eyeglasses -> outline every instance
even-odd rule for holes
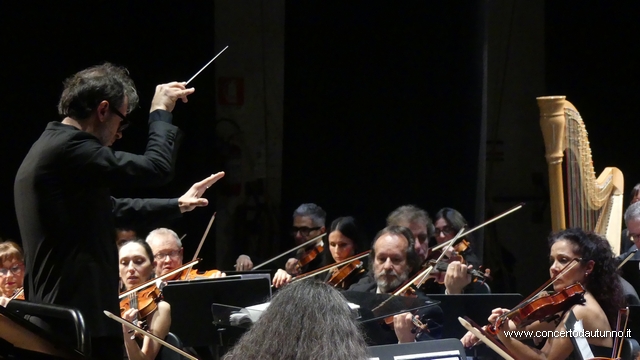
[[[292,227],[291,232],[292,235],[296,235],[296,233],[300,232],[300,234],[304,236],[308,236],[309,235],[311,231],[315,231],[320,229],[321,227],[297,227],[293,226],[295,227]]]
[[[172,259],[176,259],[179,257],[180,251],[181,250],[176,250],[166,253],[159,253],[154,255],[155,260],[162,260],[166,258],[168,256]]]
[[[0,268],[0,276],[7,276],[9,275],[9,271],[15,275],[19,275],[22,273],[24,265],[22,264],[16,264],[9,268]]]
[[[109,107],[112,112],[121,118],[121,123],[118,129],[118,131],[123,131],[130,126],[130,121],[118,110],[117,110],[115,106],[111,106],[110,104],[110,107]]]
[[[452,227],[448,226],[446,226],[440,229],[439,228],[435,228],[435,235],[437,236],[441,233],[445,235],[450,235],[454,233],[455,233],[455,231]]]

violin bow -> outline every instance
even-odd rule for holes
[[[559,273],[550,279],[537,289],[530,295],[512,309],[499,316],[495,323],[497,323],[499,319],[509,318],[509,314],[510,315],[523,306],[527,304],[536,297],[549,286],[553,284],[559,278],[564,275],[569,271],[583,259],[580,258],[574,258],[566,265],[563,268]]]
[[[629,255],[618,265],[617,270],[621,269],[623,265],[627,262],[635,255],[638,250],[639,249],[636,249],[629,253]]]
[[[210,220],[202,238],[196,251],[193,258],[192,262],[196,260],[198,257],[199,253],[206,238],[215,219],[216,213],[217,212],[214,212],[211,219]],[[187,273],[188,275],[191,271],[194,264],[192,264],[192,266],[188,268]]]
[[[515,356],[502,344],[492,336],[484,331],[481,327],[477,325],[474,321],[467,317],[458,317],[459,322],[469,331],[504,359],[509,360],[515,360]]]
[[[22,287],[9,299],[12,300],[13,300],[20,296],[24,291],[24,287]]]
[[[369,255],[370,250],[358,254],[339,262],[330,264],[315,270],[293,277],[290,282],[298,281],[303,280],[307,278],[315,276],[322,273],[330,270],[335,267],[342,266],[365,257]]]
[[[388,298],[382,302],[375,308],[371,311],[377,310],[393,298],[399,296],[417,281],[416,287],[419,288],[426,280],[435,266],[429,266],[429,267],[413,276],[413,277],[405,282],[405,284],[400,287]],[[440,261],[445,254],[448,246],[440,255],[436,261]],[[461,229],[453,240],[454,240],[460,237],[463,230]],[[451,243],[448,244],[451,245]]]
[[[515,206],[508,210],[496,216],[473,228],[465,232],[459,236],[436,246],[431,249],[433,251],[438,250],[446,246],[454,246],[465,236],[489,224],[498,220],[503,217],[512,213],[522,208],[526,204],[523,202]]]
[[[185,86],[187,85],[201,72],[210,64],[223,52],[228,48],[228,46],[224,46],[226,47],[222,50],[215,56],[202,68],[190,79],[186,82]]]
[[[629,308],[625,307],[620,309],[618,313],[616,326],[616,330],[619,335],[620,331],[621,323],[624,322],[622,333],[623,334],[622,338],[615,336],[614,343],[612,350],[612,359],[618,359],[621,357],[624,340],[624,334],[626,333],[629,316]],[[621,318],[624,317],[624,320]]]
[[[416,285],[417,288],[420,288],[428,278],[432,270],[435,269],[435,265],[426,269],[429,271],[424,271],[422,275],[414,277],[414,279],[408,283],[410,284],[413,283],[416,279],[420,279],[419,280]],[[436,263],[440,262],[446,253],[453,245],[457,239],[461,238],[463,233],[464,229],[460,229],[454,238],[449,241],[447,246],[444,249],[439,257],[437,258]]]
[[[189,359],[195,360],[199,360],[199,359],[170,344],[153,334],[144,330],[141,328],[113,314],[108,311],[104,310],[104,314],[108,317],[120,323],[131,330],[141,333],[145,335],[176,352],[181,355]]]
[[[164,275],[151,279],[140,285],[130,290],[124,292],[119,295],[119,300],[121,300],[129,295],[129,294],[134,293],[145,288],[154,284],[158,280],[162,280],[166,278],[176,274],[186,269],[191,267],[199,262],[199,259],[197,259],[185,264],[180,267],[173,270]]]
[[[292,252],[299,249],[307,246],[315,242],[319,239],[327,235],[328,234],[324,233],[311,239],[306,242],[287,251],[256,266],[253,267],[253,269],[257,269]]]

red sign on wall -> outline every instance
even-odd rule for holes
[[[224,105],[241,106],[244,104],[244,79],[237,77],[220,77],[218,80],[218,101],[220,105]]]

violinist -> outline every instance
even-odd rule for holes
[[[329,251],[324,251],[323,266],[342,261],[357,254],[363,250],[365,240],[354,218],[349,216],[338,218],[332,222],[328,238],[328,245]],[[335,268],[327,273],[323,280],[340,290],[345,290],[368,274],[363,262],[354,260],[353,264],[344,265],[353,270],[344,269],[341,273],[342,268]],[[274,281],[274,287],[279,288],[291,280],[292,276],[280,269]]]
[[[565,323],[569,310],[573,311],[577,319],[582,321],[584,330],[594,333],[597,329],[601,332],[615,329],[618,310],[624,306],[621,287],[617,276],[611,248],[607,240],[597,235],[574,228],[552,234],[549,240],[550,246],[550,277],[558,275],[563,268],[575,259],[580,259],[577,264],[553,283],[553,291],[559,293],[572,285],[581,284],[585,290],[583,304],[569,305],[560,312],[556,320],[548,322],[538,320],[525,327],[517,330],[548,330],[565,331]],[[517,329],[517,325],[511,320],[507,320],[497,330],[497,337],[517,359],[563,359],[572,358],[573,346],[570,337],[552,337],[547,339],[541,350],[526,345],[519,340],[505,335],[505,331]],[[586,337],[592,352],[597,357],[611,357],[614,338],[609,337]],[[477,338],[469,332],[460,340],[468,348],[478,342]],[[507,313],[508,309],[497,308],[493,310],[488,320],[492,325],[500,315]]]
[[[152,250],[155,266],[155,276],[162,276],[183,265],[183,250],[182,243],[177,234],[172,230],[165,228],[159,228],[150,232],[147,237],[146,240]],[[210,277],[213,278],[217,278],[226,276],[225,273],[218,271],[214,271]]]
[[[313,203],[301,204],[293,213],[293,226],[291,230],[291,235],[294,239],[296,245],[300,245],[326,232],[325,224],[326,218],[326,212],[319,206]],[[322,256],[318,256],[324,251],[322,239],[319,239],[317,244],[313,244],[304,249],[299,249],[295,256],[287,260],[285,268],[287,273],[293,276],[320,268],[322,264]],[[239,256],[236,262],[236,270],[241,271],[247,271],[253,269],[253,263],[249,256],[243,254]],[[303,266],[299,263],[305,258]]]
[[[352,291],[357,291],[384,294],[391,294],[409,279],[409,277],[420,269],[421,260],[415,250],[413,237],[411,231],[407,228],[396,226],[389,226],[379,231],[372,244],[369,258],[370,270],[374,275],[365,277],[348,289]],[[381,323],[369,322],[366,326],[371,338],[370,342],[375,345],[403,343],[428,340],[441,337],[444,315],[440,306],[432,306],[419,310],[417,315],[407,312],[393,316],[393,327]],[[417,337],[414,330],[413,319],[416,315],[428,326],[429,333],[421,333]],[[430,300],[425,294],[418,290],[416,294],[421,299]],[[381,327],[381,331],[377,331],[374,326]]]
[[[431,219],[426,211],[413,205],[405,205],[399,207],[390,213],[387,218],[387,226],[401,226],[410,229],[415,240],[415,251],[423,263],[426,259],[428,254],[429,246],[428,240],[433,234],[433,224]]]
[[[24,276],[24,261],[22,249],[14,241],[5,241],[0,243],[0,306],[4,306],[22,289]]]
[[[424,290],[426,293],[439,294],[485,293],[489,290],[480,282],[472,282],[472,276],[467,272],[471,269],[478,269],[481,264],[477,256],[473,251],[471,247],[472,238],[470,233],[455,248],[451,246],[444,257],[450,261],[445,274],[437,276],[435,281],[430,281],[425,284]],[[434,231],[434,238],[430,246],[432,247],[441,244],[454,238],[457,233],[462,229],[467,229],[468,225],[462,214],[454,209],[448,208],[443,208],[437,212],[435,216]],[[437,278],[444,278],[440,283]],[[455,258],[462,257],[462,261]],[[453,254],[458,255],[453,258]]]
[[[119,261],[120,277],[127,290],[132,289],[150,279],[156,266],[151,249],[145,241],[139,239],[126,241],[119,246]],[[130,322],[139,321],[144,321],[148,331],[163,339],[168,335],[171,322],[171,312],[169,304],[161,300],[157,299],[143,309],[130,308],[121,313],[122,318]],[[145,359],[152,360],[156,357],[162,345],[147,337],[142,340],[132,334],[129,329],[123,326],[124,343],[127,356],[130,360]],[[137,314],[151,312],[145,319],[140,319]]]

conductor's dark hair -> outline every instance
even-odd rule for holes
[[[269,306],[250,330],[245,333],[236,344],[222,359],[227,360],[353,360],[365,360],[369,358],[366,343],[359,327],[344,297],[336,290],[324,283],[308,280],[304,280],[287,285],[274,296]]]
[[[109,102],[109,106],[120,108],[123,104],[126,96],[128,100],[127,113],[129,113],[137,106],[139,99],[135,86],[126,68],[114,65],[110,63],[106,63],[91,67],[77,73],[68,78],[64,82],[64,88],[58,106],[58,113],[65,118],[67,116],[78,121],[82,121],[88,118],[101,102],[105,100]]]

